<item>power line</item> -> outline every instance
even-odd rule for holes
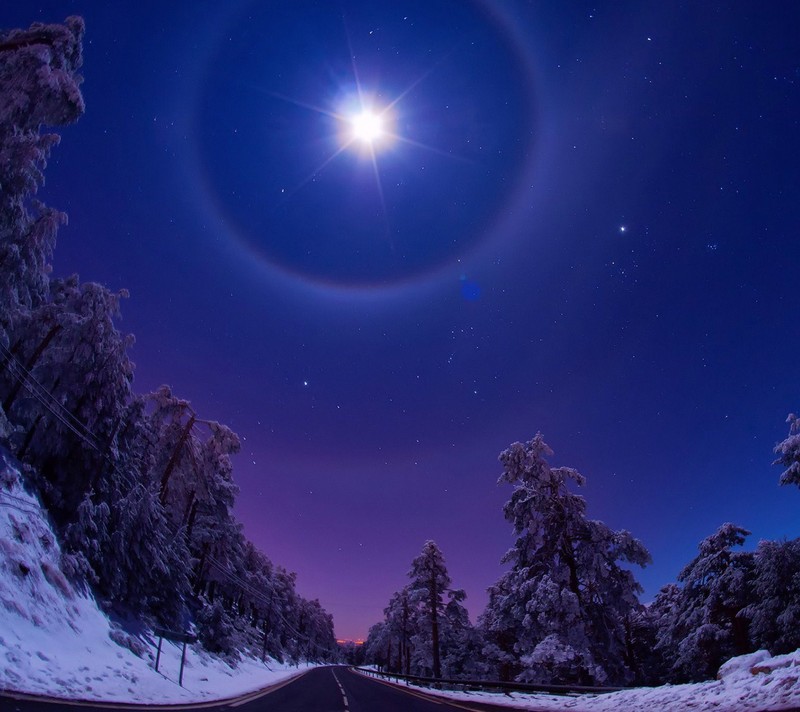
[[[95,450],[99,452],[99,441],[82,421],[63,406],[54,395],[47,390],[29,370],[25,368],[8,348],[0,341],[0,349],[6,357],[8,364],[17,377],[34,397],[57,417],[68,428],[77,435],[82,436],[81,432],[89,435],[95,442],[89,441],[86,437],[82,438]],[[59,414],[56,414],[47,402],[48,398],[59,410]]]

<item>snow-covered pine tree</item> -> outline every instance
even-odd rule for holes
[[[451,582],[441,551],[434,541],[427,540],[420,554],[413,560],[409,575],[411,582],[409,586],[409,593],[412,600],[420,606],[420,617],[416,637],[415,653],[419,657],[419,665],[429,669],[433,677],[441,678],[440,622],[444,616],[445,606],[444,595],[449,589]]]
[[[366,662],[377,666],[380,671],[389,670],[391,648],[390,635],[387,622],[381,621],[371,626],[368,632],[367,638],[364,644],[364,657]]]
[[[316,599],[311,600],[301,599],[300,605],[301,613],[301,620],[299,630],[301,637],[301,654],[307,659],[313,659],[321,661],[333,661],[336,657],[336,642],[332,616],[322,608],[320,602]]]
[[[446,604],[440,627],[442,669],[443,677],[449,679],[479,679],[486,678],[490,670],[481,657],[485,641],[479,629],[471,624],[467,610],[463,604],[467,593],[461,589],[449,591],[449,600]]]
[[[233,481],[233,470],[231,456],[239,452],[240,442],[237,435],[226,426],[214,421],[203,421],[206,431],[205,438],[198,437],[192,444],[190,451],[191,459],[191,480],[174,480],[175,490],[180,483],[182,494],[182,514],[181,523],[187,527],[187,535],[191,545],[196,549],[200,547],[195,543],[192,516],[203,511],[211,512],[219,520],[232,519],[232,511],[239,488]]]
[[[298,643],[295,632],[299,623],[298,604],[299,597],[296,591],[296,574],[278,565],[272,579],[272,588],[274,596],[273,617],[273,626],[275,638],[282,654],[293,660],[299,659]]]
[[[155,489],[152,485],[141,483],[131,488],[115,504],[108,548],[104,551],[103,564],[106,576],[111,578],[113,583],[106,596],[111,603],[118,603],[122,609],[152,615],[164,625],[173,626],[180,625],[185,616],[187,600],[190,594],[189,575],[189,554],[181,538],[174,535],[169,525]]]
[[[800,538],[787,541],[760,541],[754,555],[754,572],[752,578],[751,603],[740,613],[750,621],[750,637],[755,648],[766,648],[774,655],[787,653],[800,648]]]
[[[166,507],[175,525],[180,526],[182,522],[182,516],[195,479],[196,465],[196,436],[193,430],[198,420],[189,402],[174,395],[169,386],[163,385],[146,396],[151,426],[156,433],[158,445],[154,454],[154,469],[151,476],[159,490],[159,499]]]
[[[231,664],[235,664],[239,659],[239,649],[241,645],[241,638],[235,626],[229,613],[225,609],[220,600],[216,600],[212,602],[204,602],[197,613],[196,618],[200,642],[206,650],[224,656]]]
[[[45,206],[33,197],[44,180],[43,171],[51,149],[60,140],[57,134],[41,132],[43,126],[59,126],[75,122],[85,110],[79,87],[82,79],[78,72],[82,62],[83,20],[72,16],[62,25],[33,24],[29,29],[0,32],[0,408],[6,411],[10,396],[21,388],[21,371],[14,365],[30,366],[57,331],[56,325],[48,325],[44,339],[25,353],[31,339],[26,339],[37,310],[47,303],[50,287],[50,263],[58,227],[66,221],[66,215]]]
[[[158,497],[158,491],[150,476],[153,465],[153,446],[157,435],[145,414],[145,400],[134,396],[119,417],[108,453],[109,468],[104,477],[95,482],[78,510],[92,510],[91,517],[81,516],[67,526],[65,533],[65,562],[75,578],[87,573],[100,597],[119,610],[138,615],[152,615],[165,626],[176,625],[183,617],[189,596],[190,556],[183,537],[177,536]]]
[[[51,149],[60,140],[56,134],[41,134],[41,126],[60,126],[75,122],[84,113],[84,103],[79,88],[83,78],[78,73],[82,63],[82,43],[84,24],[81,18],[69,17],[63,25],[34,23],[28,30],[12,30],[0,34],[0,346],[14,348],[10,332],[20,328],[34,310],[48,298],[50,261],[58,227],[66,221],[66,216],[32,199],[44,179],[42,173]],[[9,386],[4,368],[3,390]]]
[[[124,411],[132,396],[133,365],[127,355],[134,337],[121,335],[113,321],[119,314],[119,302],[126,292],[115,293],[96,283],[80,284],[76,275],[64,280],[55,280],[51,285],[49,300],[35,311],[25,330],[17,329],[15,336],[23,354],[36,353],[35,363],[29,358],[27,366],[35,378],[58,403],[47,407],[18,381],[4,399],[4,409],[19,429],[15,440],[18,456],[34,466],[45,478],[39,484],[50,512],[60,524],[69,521],[85,493],[109,472],[113,442]],[[53,339],[48,339],[54,327],[58,330]]]
[[[418,624],[418,606],[412,599],[409,587],[406,586],[393,595],[384,611],[385,619],[385,629],[383,633],[387,643],[391,641],[391,645],[386,648],[388,670],[408,675],[411,674],[412,643]],[[391,656],[388,654],[391,647]]]
[[[411,582],[393,595],[384,611],[384,622],[372,631],[366,647],[365,659],[397,673],[439,677],[476,677],[482,669],[477,660],[483,646],[482,638],[471,624],[463,602],[466,597],[465,591],[450,589],[450,578],[441,552],[435,542],[427,540],[420,555],[414,559],[409,575]]]
[[[238,489],[233,482],[230,456],[239,450],[239,438],[228,428],[216,422],[198,419],[189,402],[174,395],[169,387],[163,386],[147,397],[150,426],[155,434],[150,482],[158,489],[158,497],[164,508],[171,528],[183,530],[183,537],[194,561],[194,591],[205,595],[212,602],[220,595],[229,609],[240,601],[241,594],[231,583],[230,573],[244,577],[244,540],[240,526],[233,517],[232,510]]]
[[[519,680],[534,682],[625,683],[634,677],[626,658],[630,656],[625,627],[626,618],[639,607],[637,595],[641,590],[631,571],[620,564],[646,565],[651,559],[645,547],[627,531],[613,531],[602,522],[587,519],[585,499],[570,491],[568,484],[583,485],[585,480],[575,469],[565,467],[551,468],[546,459],[553,454],[539,433],[529,443],[514,443],[498,457],[504,468],[498,482],[512,484],[515,489],[503,512],[513,526],[517,541],[502,559],[512,567],[490,590],[489,606],[481,621],[489,642],[487,653],[505,666],[512,655]]]
[[[793,484],[800,487],[800,419],[794,413],[790,413],[787,418],[787,423],[789,423],[789,434],[786,439],[779,443],[775,448],[775,452],[779,457],[773,462],[786,468],[781,475],[780,480],[781,485]]]
[[[667,678],[667,670],[662,652],[658,647],[658,631],[657,622],[659,618],[652,604],[648,606],[644,606],[633,612],[626,621],[626,631],[628,638],[629,655],[626,659],[633,673],[632,685],[637,686],[656,686],[664,683]]]
[[[754,562],[752,553],[732,550],[734,546],[741,546],[750,532],[737,525],[726,523],[699,544],[699,554],[679,573],[678,580],[684,585],[665,587],[657,596],[652,608],[662,614],[658,624],[659,647],[664,653],[670,668],[670,680],[676,682],[699,681],[713,678],[721,664],[730,657],[747,653],[753,650],[748,633],[748,622],[743,611],[750,601]]]
[[[242,595],[237,607],[240,617],[244,617],[250,627],[251,649],[264,659],[268,654],[280,660],[283,650],[280,641],[281,622],[278,613],[279,600],[277,579],[279,570],[264,553],[257,549],[251,541],[244,541],[242,559],[243,577],[247,584],[247,590],[241,591]]]
[[[521,671],[517,651],[517,642],[519,623],[525,616],[525,601],[518,595],[515,587],[518,576],[510,571],[503,574],[488,590],[489,598],[486,609],[478,618],[478,625],[484,639],[483,658],[490,667],[491,673],[489,677],[503,681],[513,681]]]

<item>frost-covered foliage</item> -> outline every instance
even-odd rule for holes
[[[442,677],[453,679],[486,679],[490,670],[483,660],[482,653],[485,641],[481,631],[471,624],[467,611],[463,604],[466,594],[464,590],[459,589],[448,592],[449,600],[445,606],[443,616],[440,623]]]
[[[371,628],[365,646],[365,657],[367,661],[392,671],[405,674],[450,679],[483,677],[486,671],[481,664],[480,657],[483,641],[479,631],[473,627],[463,603],[467,595],[463,590],[450,588],[451,582],[442,553],[436,543],[430,540],[425,543],[419,556],[414,559],[408,575],[411,583],[394,594],[384,612],[385,620]]]
[[[768,650],[774,655],[800,649],[800,540],[760,542],[754,553],[734,549],[743,545],[749,532],[736,524],[726,523],[699,544],[699,555],[682,570],[676,583],[664,586],[646,612],[642,640],[655,639],[651,656],[645,656],[652,681],[688,682],[712,679],[725,659],[760,649]]]
[[[570,467],[551,468],[546,458],[553,454],[539,433],[527,444],[515,443],[499,456],[504,470],[498,482],[514,485],[514,492],[504,508],[505,517],[513,526],[517,541],[502,559],[512,566],[489,591],[489,604],[480,621],[489,643],[484,652],[494,662],[496,674],[503,678],[514,676],[520,681],[608,684],[629,682],[634,678],[632,652],[626,627],[630,618],[639,608],[637,596],[641,589],[626,564],[646,565],[651,559],[645,547],[627,531],[613,531],[602,522],[586,518],[586,502],[569,487],[584,485],[584,477]]]
[[[385,611],[385,627],[379,631],[381,638],[386,646],[386,657],[389,668],[407,674],[411,674],[412,640],[416,632],[418,621],[418,613],[415,603],[412,601],[408,585],[392,596]],[[392,660],[392,652],[393,648],[397,660]],[[376,642],[373,636],[372,643]]]
[[[654,685],[712,680],[726,660],[762,649],[762,657],[800,650],[800,539],[760,542],[754,553],[740,550],[750,532],[728,522],[700,543],[698,555],[683,568],[676,581],[663,587],[649,606],[638,605],[637,594],[641,591],[628,566],[649,563],[649,553],[627,531],[616,532],[586,517],[586,502],[573,490],[585,481],[575,469],[548,465],[552,452],[539,434],[527,444],[515,443],[499,456],[504,469],[499,482],[514,485],[514,492],[504,508],[505,517],[513,526],[517,541],[502,559],[511,566],[489,590],[489,601],[477,628],[470,625],[463,603],[464,592],[452,589],[440,550],[429,541],[409,572],[412,582],[391,597],[383,622],[371,627],[365,648],[366,660],[394,672],[431,676],[435,665],[433,638],[438,638],[441,677],[577,683]],[[783,456],[776,461],[787,469],[781,482],[793,482],[800,467],[800,420],[790,415],[790,437],[775,449]]]
[[[199,638],[204,647],[211,652],[223,654],[233,662],[238,659],[236,632],[231,616],[224,608],[219,600],[213,603],[205,603],[196,614],[196,621],[199,631]]]
[[[642,641],[655,636],[656,643],[648,662],[650,677],[658,681],[684,682],[711,679],[726,659],[761,649],[769,650],[773,654],[788,653],[800,646],[800,540],[759,542],[755,553],[738,550],[750,533],[742,527],[727,522],[700,543],[698,555],[680,572],[677,583],[663,587],[643,618]],[[774,463],[784,467],[779,483],[800,485],[800,420],[795,414],[789,414],[789,436],[774,448],[778,457]]]
[[[0,438],[22,462],[55,523],[62,545],[62,567],[78,585],[90,586],[107,607],[152,619],[169,627],[186,627],[194,616],[209,646],[234,658],[237,649],[292,659],[332,659],[336,653],[332,619],[318,603],[298,596],[293,575],[274,565],[245,539],[232,511],[237,493],[231,457],[239,451],[239,439],[228,427],[199,417],[187,401],[174,396],[166,385],[145,397],[133,392],[132,337],[117,330],[120,302],[128,294],[74,277],[52,280],[50,265],[57,229],[67,217],[35,201],[49,153],[59,136],[40,132],[43,126],[61,126],[77,120],[85,109],[79,86],[83,19],[69,17],[63,25],[34,24],[29,29],[0,33]]]
[[[65,125],[76,121],[85,109],[79,87],[82,79],[78,72],[82,63],[82,39],[85,27],[81,18],[71,17],[62,25],[33,24],[30,29],[0,32],[0,178],[0,318],[0,344],[9,346],[10,332],[48,297],[50,261],[58,226],[66,221],[66,216],[35,201],[34,197],[43,180],[43,170],[52,147],[59,142],[56,134],[41,134],[41,127]]]
[[[698,555],[680,572],[678,579],[682,586],[670,585],[660,591],[652,607],[658,617],[657,648],[664,654],[669,680],[678,682],[699,681],[713,677],[723,662],[734,655],[747,653],[754,649],[749,636],[747,618],[741,613],[751,599],[751,584],[754,568],[753,553],[732,550],[743,544],[749,531],[727,522],[700,543]]]
[[[775,452],[779,457],[775,460],[774,464],[779,464],[786,468],[780,478],[780,485],[792,484],[800,486],[800,420],[794,413],[790,413],[787,418],[790,427],[789,436],[775,447]]]
[[[76,276],[51,282],[49,299],[31,314],[31,318],[11,332],[16,363],[23,362],[29,378],[16,366],[8,371],[11,378],[7,389],[3,389],[3,408],[17,428],[13,442],[18,456],[35,467],[41,475],[40,485],[46,504],[58,523],[62,524],[70,518],[85,491],[96,484],[109,468],[108,460],[114,460],[111,448],[115,446],[115,432],[123,410],[132,397],[133,366],[127,352],[133,341],[133,337],[121,335],[114,324],[124,292],[116,294],[95,283],[80,284]]]
[[[788,541],[761,541],[754,554],[754,567],[751,584],[751,603],[740,613],[750,621],[750,635],[755,647],[762,647],[769,650],[773,655],[787,653],[800,648],[800,538]]]

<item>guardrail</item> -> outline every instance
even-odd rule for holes
[[[434,687],[438,689],[459,689],[465,691],[490,691],[543,693],[561,695],[600,694],[620,691],[626,689],[622,687],[589,686],[571,685],[549,685],[499,681],[471,680],[441,679],[399,674],[391,672],[380,672],[370,668],[354,667],[358,671],[372,676],[386,678],[398,682],[405,681],[407,686],[412,683],[427,687]]]

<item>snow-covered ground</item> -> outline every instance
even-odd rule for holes
[[[75,699],[169,703],[195,701],[233,697],[274,684],[303,672],[306,668],[279,664],[269,659],[266,665],[257,660],[244,659],[233,669],[219,658],[207,654],[198,646],[188,646],[182,689],[178,684],[181,646],[164,641],[158,673],[154,669],[156,639],[149,635],[133,638],[112,623],[91,598],[76,591],[65,578],[59,567],[60,552],[55,538],[37,499],[23,489],[18,472],[4,461],[0,450],[0,689]]]
[[[652,688],[638,688],[614,693],[568,697],[538,694],[438,691],[418,687],[423,692],[462,701],[487,702],[519,709],[535,710],[539,712],[561,710],[577,712],[702,712],[713,710],[717,712],[762,712],[784,710],[800,710],[800,650],[787,655],[771,657],[766,650],[731,659],[721,668],[718,680],[695,684],[669,685]]]

